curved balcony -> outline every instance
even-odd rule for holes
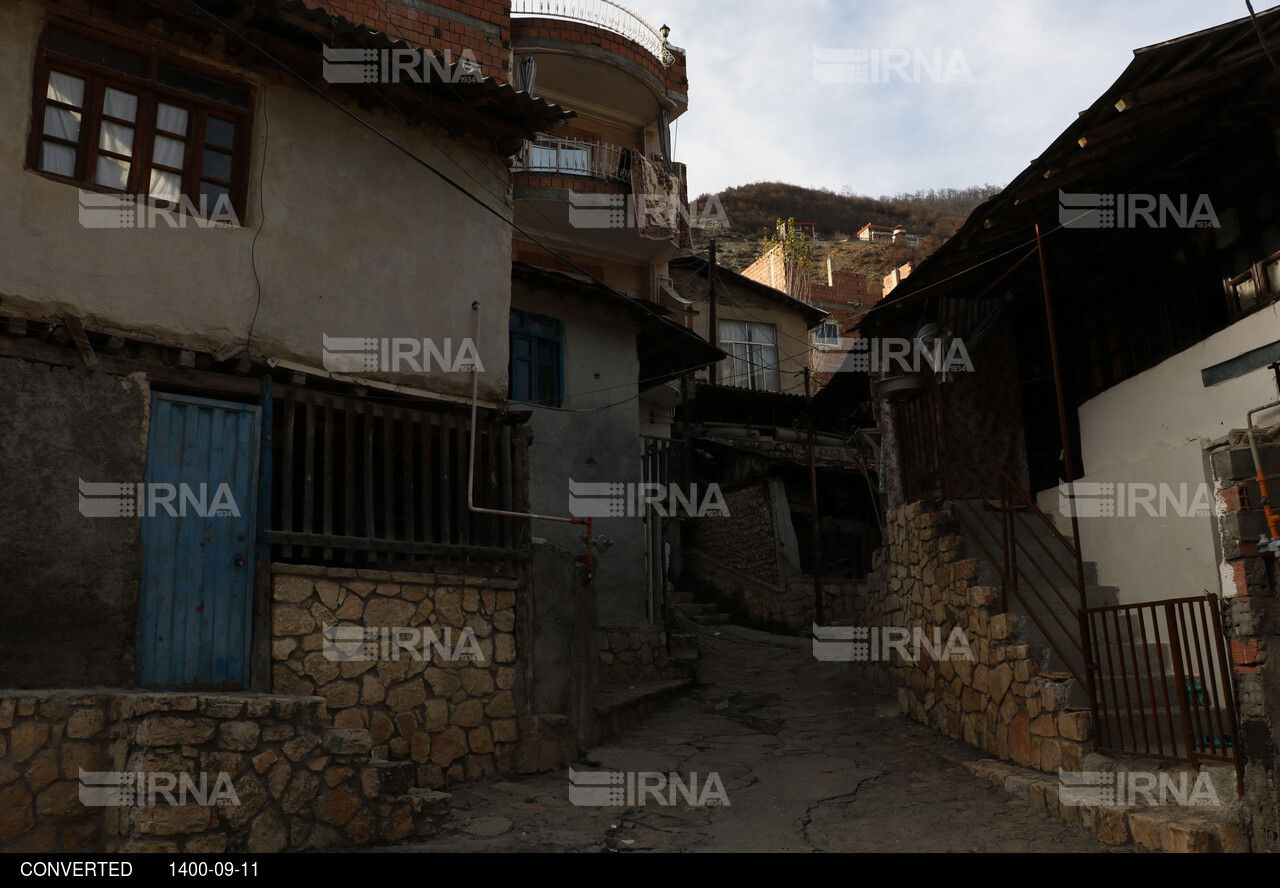
[[[596,26],[622,36],[641,46],[651,54],[666,68],[672,67],[676,57],[667,47],[665,39],[659,31],[641,17],[612,0],[512,0],[512,18],[535,17],[567,20]]]

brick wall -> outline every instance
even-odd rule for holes
[[[506,81],[509,77],[511,28],[510,3],[504,0],[345,0],[326,0],[316,5],[335,12],[351,21],[385,33],[390,37],[440,53],[448,51],[456,60],[464,50],[469,50],[480,65],[484,76]]]
[[[590,46],[616,54],[639,65],[654,75],[668,91],[683,94],[688,92],[687,61],[684,52],[674,52],[675,61],[670,68],[664,68],[659,60],[645,48],[625,37],[590,24],[537,17],[521,17],[512,20],[512,36],[514,40],[535,44],[540,40],[563,40]]]
[[[1223,627],[1229,643],[1240,722],[1240,748],[1245,759],[1243,800],[1252,820],[1252,845],[1255,850],[1280,850],[1280,790],[1274,772],[1280,753],[1280,666],[1268,658],[1272,640],[1278,633],[1275,615],[1276,566],[1272,557],[1258,547],[1259,536],[1270,536],[1250,448],[1243,433],[1235,430],[1228,437],[1209,444],[1210,464],[1221,505],[1215,518],[1221,546],[1224,604]],[[1273,503],[1280,492],[1280,445],[1270,443],[1264,433],[1258,432],[1259,453]]]

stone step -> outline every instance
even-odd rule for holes
[[[714,614],[694,615],[690,618],[698,624],[706,626],[715,626],[724,625],[730,623],[732,619],[732,615],[725,613],[712,613]]]
[[[709,603],[684,602],[673,605],[681,612],[690,616],[713,614],[717,611],[716,605]]]
[[[392,811],[407,810],[412,826],[412,836],[419,839],[437,835],[444,827],[452,821],[451,794],[420,788],[414,788],[397,798]]]
[[[602,685],[597,689],[594,708],[596,727],[596,744],[602,744],[619,736],[629,728],[641,722],[693,687],[695,683],[690,679],[642,683],[631,685]]]
[[[700,653],[698,648],[694,647],[674,647],[670,649],[669,655],[672,660],[684,663],[695,662],[699,657]]]
[[[966,770],[1012,796],[1093,834],[1103,843],[1114,846],[1132,845],[1141,850],[1175,853],[1240,853],[1250,850],[1242,807],[1234,801],[1234,790],[1228,795],[1218,795],[1222,804],[1217,806],[1146,805],[1143,797],[1135,794],[1137,805],[1093,805],[1072,803],[1071,793],[1064,801],[1061,778],[1014,764],[988,759],[963,763]],[[1081,767],[1081,771],[1103,771],[1096,761],[1102,757],[1090,754]],[[1225,782],[1223,774],[1206,771],[1215,788]],[[1150,771],[1165,770],[1158,762],[1146,761],[1140,770]],[[1234,768],[1229,768],[1230,784],[1234,787]]]

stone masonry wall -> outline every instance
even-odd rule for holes
[[[598,632],[599,654],[599,679],[602,684],[618,684],[680,679],[688,677],[688,671],[674,662],[670,657],[668,633],[659,626],[645,627],[601,627]]]
[[[516,699],[515,580],[284,565],[274,565],[272,627],[273,688],[278,694],[323,696],[336,726],[370,731],[374,754],[392,761],[411,761],[415,765],[417,786],[433,788],[516,769],[519,735]],[[324,627],[371,632],[372,650],[356,659],[325,646]],[[448,651],[468,656],[462,630],[471,630],[478,650],[473,659],[452,660],[439,648],[407,638],[405,648],[395,644],[393,629],[413,629],[425,639],[429,629]]]
[[[888,512],[885,545],[854,626],[921,628],[930,639],[938,626],[944,645],[957,625],[964,631],[973,659],[934,661],[926,648],[915,662],[904,660],[895,651],[889,663],[854,663],[874,682],[896,686],[900,709],[917,720],[998,757],[1047,772],[1078,770],[1084,755],[1091,749],[1090,713],[1064,707],[1071,680],[1066,673],[1039,673],[1040,648],[1016,643],[1017,614],[998,613],[998,589],[975,585],[977,561],[960,558],[961,537],[955,534],[948,513],[924,511],[919,502]]]
[[[708,516],[691,520],[687,524],[686,549],[719,563],[730,570],[743,574],[766,586],[777,586],[780,580],[777,547],[769,483],[767,479],[738,486],[723,486],[722,492],[728,516]],[[714,577],[705,577],[714,583]]]
[[[412,790],[412,767],[370,760],[368,732],[328,728],[324,701],[259,695],[62,691],[0,694],[0,852],[68,851],[263,852],[388,842],[434,834],[448,815],[448,795]],[[168,775],[187,775],[205,798],[169,790],[176,804],[159,792],[110,800],[93,797],[104,790],[82,776],[86,772],[120,772],[145,775],[143,786],[170,787]]]

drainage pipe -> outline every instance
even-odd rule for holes
[[[1253,419],[1255,414],[1275,407],[1280,406],[1280,400],[1252,409],[1247,415],[1247,435],[1256,473],[1255,477],[1258,484],[1270,535],[1269,544],[1273,554],[1280,556],[1277,546],[1280,541],[1280,518],[1271,507],[1267,482],[1256,443]]]

